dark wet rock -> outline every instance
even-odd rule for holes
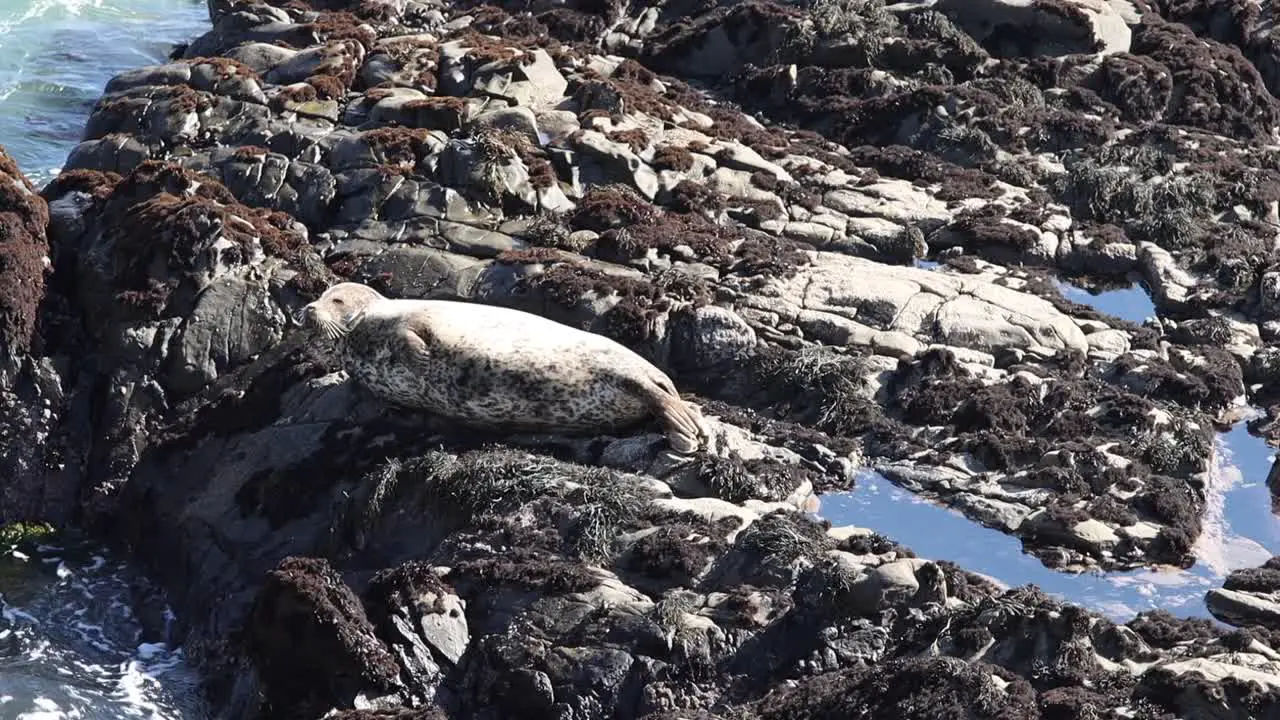
[[[52,355],[59,349],[49,347],[43,336],[55,334],[62,319],[58,302],[48,299],[47,286],[53,255],[46,233],[51,209],[5,151],[0,150],[0,288],[0,411],[0,523],[41,520],[65,523],[74,516],[76,484],[81,469],[77,449],[83,419],[68,404],[66,395],[75,381],[64,358]]]
[[[358,599],[325,560],[289,557],[268,575],[250,610],[247,646],[263,695],[262,713],[291,712],[317,714],[350,701],[359,693],[384,694],[396,688],[399,669],[392,655],[375,635]],[[316,682],[321,677],[329,678],[328,682]]]
[[[1025,680],[1017,679],[1011,684],[1001,677],[999,668],[980,663],[972,664],[953,658],[931,658],[914,660],[893,660],[870,668],[828,673],[769,695],[756,706],[758,717],[771,719],[853,716],[860,712],[903,718],[958,717],[1004,719],[1039,717],[1032,692]]]
[[[336,195],[336,182],[330,170],[323,165],[294,160],[284,155],[249,146],[240,148],[215,150],[210,156],[208,168],[204,170],[218,179],[240,200],[250,206],[268,208],[286,213],[311,228],[321,229],[327,227],[331,219],[330,211]]]
[[[1280,630],[1280,560],[1274,558],[1260,567],[1233,571],[1227,578],[1222,588],[1211,590],[1206,594],[1206,604],[1210,612],[1221,621],[1240,627],[1260,626],[1269,630]]]

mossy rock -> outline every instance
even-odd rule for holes
[[[56,532],[53,526],[47,523],[35,522],[15,522],[0,526],[0,546],[11,547],[29,544],[51,536]]]

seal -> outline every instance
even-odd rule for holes
[[[680,454],[694,454],[710,436],[698,407],[682,399],[669,376],[636,353],[611,339],[517,309],[451,300],[389,299],[362,283],[343,282],[328,288],[320,298],[302,308],[299,322],[333,341],[345,371],[373,395],[392,405],[427,411],[477,428],[515,432],[612,433],[631,429],[655,418],[660,421],[671,449]]]

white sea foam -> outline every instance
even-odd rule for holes
[[[12,13],[0,18],[0,35],[8,34],[16,27],[24,23],[42,19],[52,11],[57,11],[70,16],[79,16],[84,9],[101,7],[103,0],[37,0],[17,13]]]
[[[128,568],[100,553],[80,558],[70,553],[57,552],[31,563],[13,563],[24,583],[13,590],[24,598],[21,605],[0,595],[0,657],[6,667],[0,677],[6,688],[18,691],[6,693],[4,717],[20,718],[146,718],[150,720],[173,720],[206,717],[197,689],[197,678],[185,663],[181,650],[160,642],[140,642],[141,631],[129,600],[141,579],[129,580]],[[166,607],[163,619],[172,616]]]
[[[180,651],[146,636],[132,609],[134,587],[121,563],[102,551],[74,552],[44,545],[22,552],[0,547],[0,718],[148,718],[154,720],[204,718],[193,676]],[[89,109],[111,76],[138,66],[163,62],[173,43],[191,40],[209,28],[204,0],[13,0],[0,4],[0,140],[35,185],[42,187],[55,177],[80,137]],[[173,615],[166,608],[157,619],[157,633],[166,632]]]

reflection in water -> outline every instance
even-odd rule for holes
[[[1224,458],[1224,471],[1214,477],[1221,476],[1224,520],[1230,531],[1265,550],[1264,560],[1273,555],[1280,555],[1280,519],[1273,513],[1271,496],[1266,480],[1275,458],[1274,450],[1261,439],[1250,434],[1245,426],[1247,421],[1243,419],[1218,437],[1226,450],[1218,456]],[[1259,564],[1244,561],[1233,553],[1230,564],[1233,569]]]
[[[1023,552],[1020,540],[967,519],[963,515],[900,488],[878,474],[870,471],[862,473],[853,492],[824,495],[820,515],[835,524],[870,528],[912,549],[923,558],[952,561],[966,570],[985,575],[1007,586],[1034,584],[1047,592],[1124,622],[1140,611],[1162,608],[1176,615],[1208,617],[1202,602],[1203,592],[1221,583],[1206,566],[1186,570],[1138,570],[1110,573],[1065,573],[1047,568],[1036,558]]]
[[[1070,282],[1054,281],[1059,290],[1069,300],[1092,307],[1101,312],[1132,322],[1142,324],[1146,319],[1157,316],[1156,308],[1149,295],[1141,285],[1136,283],[1126,287],[1103,289],[1090,289]]]

